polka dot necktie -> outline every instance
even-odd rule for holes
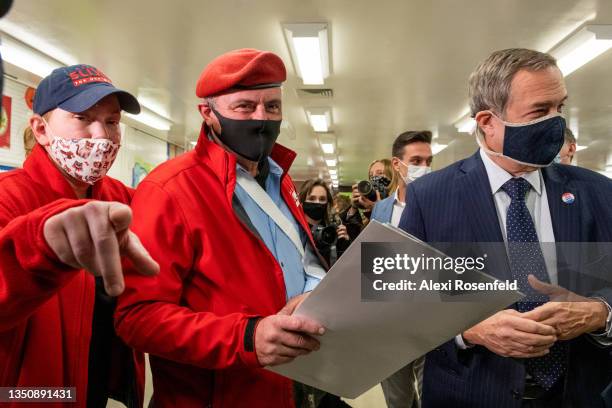
[[[528,296],[516,304],[517,310],[521,312],[527,312],[548,301],[547,296],[537,293],[529,284],[527,280],[528,275],[532,274],[542,281],[549,282],[543,254],[539,242],[535,226],[525,202],[526,196],[531,187],[528,181],[522,178],[512,178],[501,187],[511,199],[506,218],[506,226],[508,253],[511,268],[512,278],[517,280],[519,289]],[[556,342],[547,355],[541,357],[524,359],[527,371],[539,385],[549,390],[564,373],[568,345],[564,342]]]

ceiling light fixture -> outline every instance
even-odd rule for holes
[[[47,76],[55,69],[65,65],[64,63],[20,41],[9,36],[3,35],[2,42],[0,46],[0,51],[3,60],[35,75],[42,78]]]
[[[431,148],[432,150],[432,154],[435,155],[439,153],[448,147],[448,144],[444,144],[432,143]]]
[[[306,113],[309,121],[314,131],[323,133],[328,132],[331,125],[331,113],[330,109],[326,108],[307,108]]]
[[[585,25],[569,36],[552,49],[549,53],[557,59],[557,64],[563,75],[567,76],[608,50],[612,47],[612,25]]]
[[[172,121],[152,111],[145,106],[141,104],[141,112],[137,115],[126,113],[126,116],[145,125],[158,130],[165,131],[169,131],[172,125]]]
[[[454,125],[458,132],[461,133],[468,133],[470,134],[474,132],[476,128],[476,121],[471,117],[467,114],[456,122]]]
[[[324,79],[329,76],[330,70],[329,58],[328,27],[327,23],[288,23],[283,25],[283,30],[296,72],[305,85],[319,85],[324,84]]]

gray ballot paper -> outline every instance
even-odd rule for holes
[[[316,288],[294,313],[312,318],[326,327],[326,333],[320,338],[321,347],[318,351],[299,357],[287,364],[267,368],[292,379],[342,397],[356,398],[401,368],[470,327],[512,304],[524,296],[516,290],[504,290],[489,292],[434,290],[435,283],[448,282],[448,272],[436,270],[418,271],[413,276],[416,285],[427,279],[427,287],[420,290],[394,292],[389,300],[368,298],[369,285],[376,279],[376,273],[365,279],[361,271],[362,255],[362,243],[379,243],[383,248],[400,246],[406,254],[421,258],[445,256],[442,252],[397,228],[372,220],[334,265]],[[464,281],[491,285],[500,281],[480,271],[469,270],[459,275],[452,271],[451,275]]]

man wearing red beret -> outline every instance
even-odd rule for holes
[[[130,345],[151,355],[154,389],[153,401],[156,407],[242,407],[295,407],[291,381],[262,367],[286,363],[320,348],[317,338],[325,329],[314,321],[290,315],[296,306],[324,275],[324,263],[317,252],[293,184],[287,173],[296,153],[276,143],[282,118],[281,83],[287,78],[284,64],[276,54],[249,49],[228,52],[212,61],[203,71],[197,84],[196,95],[203,99],[199,109],[204,121],[196,149],[161,165],[140,184],[132,202],[134,214],[133,229],[160,265],[160,274],[154,279],[142,279],[133,271],[127,273],[125,292],[119,302],[115,318],[118,334]]]

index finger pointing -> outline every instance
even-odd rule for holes
[[[138,272],[144,275],[157,275],[160,270],[159,264],[152,258],[146,249],[145,249],[137,235],[131,231],[128,231],[126,241],[123,248],[123,252],[132,262]]]

